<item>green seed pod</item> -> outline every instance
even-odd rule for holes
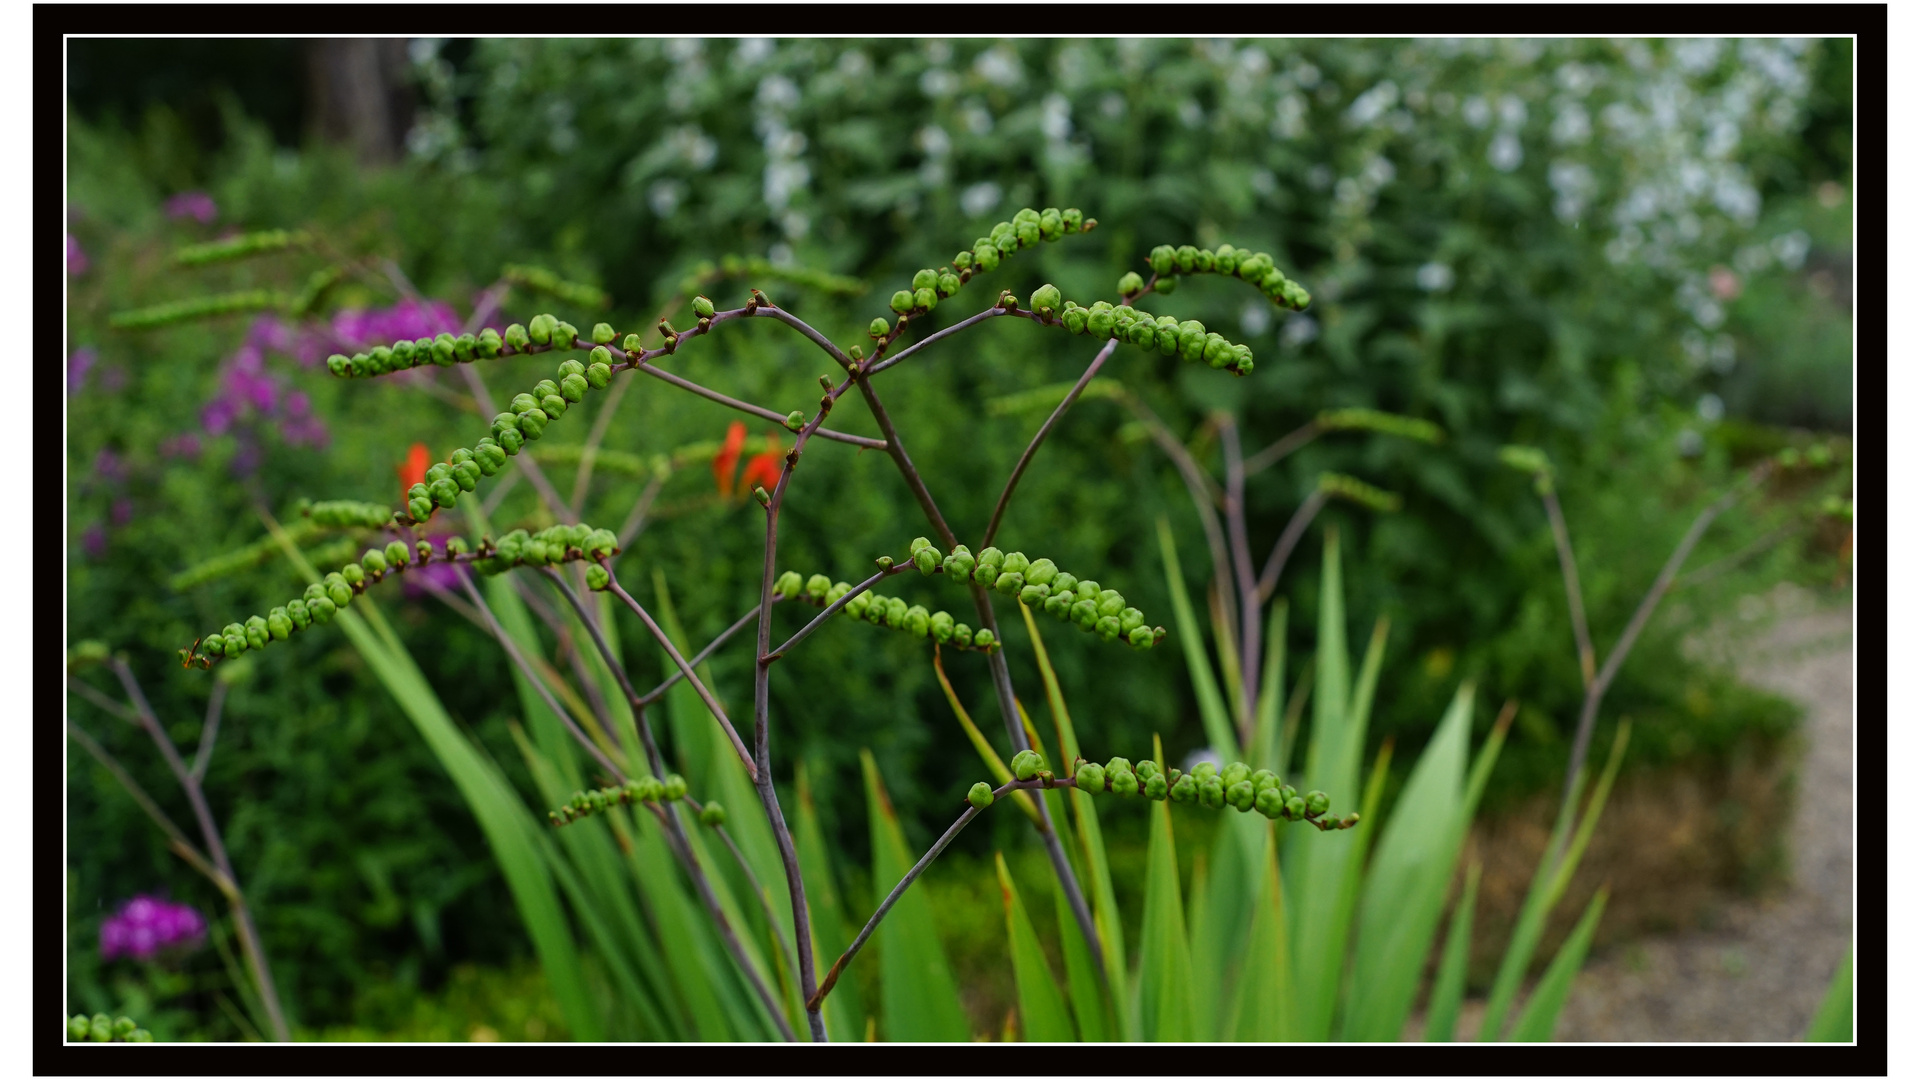
[[[950,641],[953,635],[955,626],[953,617],[945,611],[936,611],[929,618],[929,632],[936,642],[944,644]]]
[[[377,576],[382,575],[387,571],[388,567],[385,557],[379,549],[369,549],[363,554],[361,562],[366,571]]]
[[[462,333],[453,340],[453,351],[455,360],[460,363],[470,363],[475,359],[476,353],[477,339],[470,333]]]
[[[1123,633],[1130,633],[1135,629],[1144,625],[1145,621],[1144,615],[1137,608],[1125,607],[1119,614],[1120,628]]]
[[[580,375],[584,373],[586,365],[577,359],[569,357],[558,365],[556,372],[561,379],[563,386],[565,377],[569,375]],[[596,346],[590,355],[589,362],[596,363],[611,363],[612,353],[604,346]]]
[[[1305,800],[1296,795],[1287,799],[1285,805],[1284,817],[1288,820],[1293,821],[1303,820],[1306,814],[1306,805]]]
[[[1030,565],[1029,561],[1024,553],[1016,551],[1003,556],[1000,569],[1004,573],[1008,572],[1024,574]]]
[[[1178,803],[1195,802],[1198,796],[1198,786],[1192,775],[1181,775],[1174,781],[1169,789],[1168,794],[1171,801]]]
[[[1137,272],[1129,271],[1118,280],[1117,291],[1124,296],[1130,295],[1140,292],[1144,286],[1144,282]]]
[[[137,1028],[137,1024],[128,1017],[122,1016],[114,1020],[111,1029],[115,1037],[123,1040]]]
[[[541,397],[539,401],[540,409],[547,414],[549,419],[556,419],[563,414],[569,407],[564,399],[556,391]]]
[[[844,582],[836,582],[824,596],[825,603],[830,605],[837,602],[851,591],[851,584]]]
[[[935,549],[930,546],[922,549],[913,556],[914,566],[925,576],[930,576],[941,566],[941,561]]]
[[[990,241],[986,243],[977,245],[973,250],[974,261],[979,270],[991,272],[999,267],[1002,257],[1002,250],[997,241]]]
[[[326,586],[326,595],[337,607],[343,608],[349,605],[354,595],[352,588],[346,581],[337,574],[327,575],[331,579]]]
[[[587,367],[584,376],[588,385],[595,389],[604,389],[609,385],[612,373],[610,365],[603,363],[595,363]]]
[[[1225,806],[1225,787],[1217,776],[1199,781],[1198,786],[1200,804],[1211,809],[1220,809]]]
[[[309,625],[311,620],[308,612],[306,600],[296,599],[284,606],[284,613],[291,623],[293,630],[303,630]]]
[[[350,586],[359,587],[366,581],[366,574],[364,568],[359,563],[351,563],[342,567],[339,574]]]
[[[1069,613],[1072,621],[1082,629],[1088,631],[1093,630],[1099,618],[1096,603],[1091,600],[1077,600],[1069,606]],[[1117,619],[1114,626],[1117,633]]]
[[[1113,617],[1117,619],[1125,609],[1126,605],[1124,597],[1115,590],[1107,589],[1102,591],[1098,594],[1097,605],[1097,613],[1103,617]]]
[[[1214,762],[1204,760],[1196,764],[1192,772],[1197,781],[1203,781],[1209,778],[1217,778],[1219,774],[1218,766]]]
[[[1361,815],[1357,812],[1351,812],[1339,820],[1337,827],[1341,829],[1349,829],[1357,825],[1361,819]]]
[[[913,292],[906,290],[900,290],[893,294],[890,303],[891,309],[900,314],[906,314],[912,311],[915,305],[915,298]]]
[[[336,377],[351,377],[353,373],[351,367],[351,360],[343,354],[332,354],[327,360],[326,365],[329,373]]]
[[[519,413],[516,419],[519,431],[526,439],[536,440],[541,436],[548,421],[548,415],[539,408],[532,408]]]
[[[1039,772],[1044,762],[1039,754],[1030,749],[1023,749],[1015,754],[1009,764],[1016,779],[1023,781],[1032,780]]]
[[[688,788],[686,780],[678,774],[668,774],[663,783],[663,797],[670,801],[677,801],[686,795]]]
[[[978,554],[973,580],[982,584],[991,584],[998,578],[1005,555],[996,547],[988,546]]]
[[[959,578],[965,578],[972,575],[976,566],[975,558],[965,545],[958,545],[947,559],[947,572]]]
[[[1169,295],[1175,292],[1179,283],[1178,277],[1172,276],[1166,276],[1157,279],[1154,283],[1153,289],[1155,293],[1162,295]]]
[[[1078,208],[1069,208],[1060,212],[1060,216],[1063,230],[1077,233],[1083,230],[1084,216]]]
[[[1089,328],[1087,309],[1074,306],[1069,302],[1069,306],[1065,308],[1061,317],[1062,324],[1072,333],[1077,335],[1087,333]]]
[[[252,618],[242,633],[250,650],[264,648],[271,639],[265,626],[264,618],[262,619],[259,626],[252,625]]]
[[[1254,809],[1270,820],[1281,818],[1285,809],[1285,801],[1281,796],[1277,788],[1261,788],[1256,791],[1253,803]]]
[[[1166,800],[1171,794],[1168,782],[1163,775],[1155,774],[1142,774],[1139,783],[1140,794],[1151,800],[1160,801]]]
[[[1196,268],[1195,262],[1198,251],[1191,245],[1182,245],[1177,248],[1168,248],[1168,269],[1163,269],[1156,257],[1153,265],[1156,272],[1165,276],[1172,269],[1184,274],[1194,272]],[[1156,253],[1161,249],[1156,249]]]
[[[866,610],[872,602],[872,593],[863,593],[850,600],[843,606],[842,611],[849,616],[856,619],[863,618]]]
[[[83,1015],[76,1015],[68,1020],[67,1035],[68,1041],[82,1042],[90,1039],[91,1027],[91,1022],[89,1018]]]
[[[973,263],[973,259],[971,249],[958,252],[950,264],[958,271],[964,271],[970,269]]]
[[[1070,596],[1056,593],[1048,597],[1044,602],[1043,607],[1046,613],[1061,621],[1067,621],[1072,603]]]
[[[1164,276],[1171,273],[1175,265],[1175,248],[1170,245],[1161,245],[1152,249],[1149,254],[1148,259],[1151,268],[1155,274]]]
[[[484,474],[477,462],[469,461],[455,465],[453,472],[453,478],[463,491],[473,492],[477,487],[477,482]]]
[[[393,350],[387,346],[375,346],[368,350],[368,371],[373,374],[383,374],[398,370],[403,366],[395,362]]]
[[[1282,782],[1279,789],[1284,800],[1292,800],[1299,793],[1290,785]]]
[[[926,608],[920,605],[914,605],[906,611],[903,621],[904,627],[909,634],[918,639],[923,639],[927,637],[931,628],[930,616]]]
[[[328,595],[321,596],[307,599],[304,603],[312,622],[323,625],[331,621],[337,609],[336,605]]]
[[[1330,808],[1330,797],[1324,792],[1318,790],[1307,793],[1304,802],[1306,817],[1310,819],[1317,818],[1327,813]]]
[[[1157,328],[1145,320],[1137,320],[1129,327],[1127,339],[1130,343],[1138,347],[1151,349],[1157,347]]]
[[[430,348],[432,361],[435,365],[444,367],[453,365],[456,361],[455,347],[456,343],[452,334],[443,332],[431,340]]]
[[[436,462],[425,472],[425,482],[431,491],[431,485],[443,479],[450,479],[452,474],[452,465],[447,462]]]
[[[434,505],[442,509],[450,509],[456,505],[460,491],[458,484],[450,479],[438,480],[429,486],[429,495]],[[536,412],[527,414],[528,416],[537,415]]]
[[[1256,796],[1253,786],[1249,781],[1243,780],[1225,786],[1223,794],[1225,803],[1244,813],[1252,809]]]
[[[721,803],[710,801],[703,806],[699,816],[700,824],[716,827],[724,824],[726,820],[726,813]]]
[[[1098,339],[1104,340],[1112,338],[1115,327],[1115,316],[1110,312],[1095,310],[1090,310],[1087,322],[1087,333]]]
[[[503,429],[496,437],[500,448],[508,455],[516,455],[524,444],[525,438],[520,429],[516,426]]]
[[[939,299],[932,288],[914,290],[912,297],[914,307],[927,311],[933,310]]]
[[[937,276],[934,286],[934,291],[938,297],[944,299],[950,297],[958,292],[963,283],[961,277],[953,273],[942,273]]]
[[[584,399],[585,394],[589,386],[587,379],[582,374],[568,374],[562,379],[560,387],[561,392],[560,396],[566,401],[576,403]]]
[[[90,1018],[88,1038],[91,1042],[101,1043],[110,1042],[113,1036],[112,1031],[112,1019],[102,1012]]]
[[[1097,604],[1105,591],[1097,581],[1089,579],[1077,583],[1075,591],[1076,597],[1081,600],[1092,600]]]
[[[575,347],[579,334],[578,330],[569,323],[562,321],[553,328],[552,343],[556,349],[571,349]]]
[[[547,345],[551,343],[554,330],[558,324],[557,318],[549,313],[541,313],[530,319],[527,328],[528,335],[532,343],[538,345]]]
[[[1051,559],[1042,558],[1027,565],[1022,571],[1028,583],[1043,586],[1049,586],[1059,577],[1059,571]]]
[[[913,276],[911,288],[916,292],[922,289],[934,289],[939,275],[934,269],[922,269]]]
[[[1104,641],[1111,642],[1117,640],[1120,635],[1120,630],[1118,618],[1110,615],[1097,618],[1092,631]]]
[[[1021,603],[1029,607],[1041,607],[1049,597],[1047,589],[1041,585],[1026,584],[1019,590],[1018,598]]]
[[[1145,626],[1135,628],[1126,635],[1129,645],[1137,649],[1145,650],[1150,648],[1156,643],[1158,636],[1153,629]]]
[[[772,594],[791,599],[798,597],[804,589],[803,580],[798,572],[789,570],[780,574],[776,579],[772,587]]]
[[[875,596],[872,603],[866,607],[865,616],[870,625],[881,626],[886,625],[889,606],[888,598]]]
[[[990,629],[982,628],[974,632],[973,639],[973,646],[983,651],[990,651],[996,646],[996,638]]]
[[[502,341],[500,333],[492,327],[486,327],[481,330],[476,337],[475,352],[478,357],[490,359],[498,357],[501,351]]]
[[[352,377],[367,377],[374,374],[371,367],[371,359],[367,353],[356,353],[348,361],[349,370]]]
[[[909,608],[905,601],[897,597],[887,598],[885,603],[884,624],[891,629],[904,629]]]
[[[585,572],[586,582],[589,588],[595,591],[603,591],[609,588],[611,581],[610,572],[603,566],[596,563],[588,566]]]
[[[153,1040],[152,1034],[145,1029],[137,1028],[127,1035],[125,1041],[129,1043],[151,1043]]]
[[[1041,212],[1036,223],[1043,240],[1050,242],[1058,240],[1064,235],[1065,229],[1064,221],[1061,212],[1054,208],[1049,208]]]
[[[1045,318],[1052,318],[1058,313],[1062,300],[1061,292],[1057,287],[1049,283],[1041,286],[1031,294],[1029,306],[1031,310]]]
[[[445,551],[450,558],[457,555],[465,554],[469,550],[467,542],[460,536],[449,536],[445,542]]]
[[[1219,774],[1223,783],[1229,787],[1244,780],[1249,780],[1252,774],[1250,767],[1240,762],[1232,762],[1222,769]]]
[[[1037,221],[1017,221],[1014,226],[1013,241],[1016,246],[1014,250],[1022,249],[1034,246],[1040,242],[1041,236],[1039,226]],[[1006,241],[1001,241],[1004,250]]]
[[[1047,583],[1053,595],[1063,595],[1074,599],[1077,588],[1078,580],[1072,574],[1058,570]],[[1033,567],[1029,569],[1028,575],[1032,579],[1034,569],[1039,567],[1040,563],[1051,563],[1043,559]]]
[[[1115,794],[1123,796],[1131,796],[1137,794],[1140,790],[1141,784],[1138,778],[1131,772],[1116,773],[1109,769],[1107,773],[1108,785]]]
[[[512,348],[517,352],[525,352],[531,343],[530,329],[519,323],[512,323],[505,329],[503,336],[503,342],[505,346]]]
[[[967,800],[975,809],[984,810],[991,806],[995,799],[992,787],[984,782],[977,782],[969,789]]]
[[[383,556],[385,561],[393,567],[398,568],[407,566],[411,560],[411,553],[407,544],[403,541],[395,540],[386,545]]]
[[[1253,784],[1257,792],[1271,788],[1277,789],[1281,784],[1278,777],[1272,770],[1261,769],[1252,773],[1248,778]]]
[[[1074,782],[1079,789],[1091,793],[1103,793],[1106,788],[1105,772],[1101,766],[1088,762],[1080,765],[1075,771]]]
[[[1209,366],[1218,369],[1224,368],[1232,359],[1231,345],[1218,333],[1209,333],[1201,356]]]
[[[804,592],[810,602],[817,604],[824,604],[827,595],[833,586],[831,580],[824,575],[814,574],[805,579]]]
[[[434,506],[430,498],[419,499],[409,500],[408,505],[408,513],[411,520],[415,522],[425,522],[433,515]]]
[[[1212,252],[1203,254],[1211,254],[1213,263],[1213,271],[1224,274],[1233,274],[1236,270],[1239,258],[1238,250],[1231,245],[1223,244]],[[1195,265],[1200,264],[1198,258]]]
[[[955,648],[964,651],[972,648],[974,633],[971,627],[964,623],[956,622],[953,629],[951,643]]]
[[[1003,572],[996,577],[993,586],[1001,594],[1009,596],[1017,596],[1025,584],[1023,575],[1011,572]]]
[[[538,399],[533,394],[525,393],[518,393],[510,401],[508,407],[509,413],[516,418],[519,414],[539,407]]]

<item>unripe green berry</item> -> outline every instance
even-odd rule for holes
[[[981,270],[990,271],[997,269],[1001,261],[1001,253],[996,243],[990,242],[976,246],[973,250],[974,261]]]
[[[979,810],[984,810],[991,806],[995,799],[992,787],[984,782],[976,782],[970,789],[967,796],[969,804]]]
[[[1055,594],[1048,597],[1043,605],[1045,612],[1062,621],[1068,618],[1072,602],[1070,597],[1064,594]]]
[[[89,1018],[83,1015],[76,1015],[68,1020],[67,1035],[68,1041],[84,1042],[90,1038],[91,1028],[91,1023]]]
[[[938,298],[933,289],[929,288],[915,290],[912,296],[913,306],[928,311],[933,310],[937,304]]]
[[[1149,261],[1151,268],[1155,274],[1164,276],[1171,273],[1175,264],[1175,249],[1169,245],[1161,245],[1153,249],[1149,254]]]
[[[723,806],[719,803],[714,801],[709,801],[703,807],[699,815],[700,822],[705,825],[716,827],[724,824],[726,820],[726,813]]]
[[[922,549],[913,555],[913,561],[916,568],[925,576],[930,576],[941,566],[941,560],[935,549],[929,546]]]
[[[1042,766],[1043,760],[1039,754],[1030,749],[1024,749],[1015,754],[1010,763],[1011,770],[1018,780],[1025,781],[1033,779]]]
[[[996,577],[993,586],[997,592],[1009,596],[1017,596],[1025,583],[1022,574],[1011,572],[1003,572]]]
[[[924,606],[916,605],[908,609],[903,619],[904,627],[909,634],[918,639],[923,639],[927,637],[931,628],[930,616]]]
[[[1124,296],[1137,293],[1143,289],[1145,283],[1137,272],[1129,271],[1120,278],[1117,286],[1118,292]]]
[[[970,626],[961,622],[956,622],[953,629],[951,643],[955,648],[964,651],[972,649],[974,632]]]
[[[986,628],[982,628],[974,632],[973,639],[973,646],[984,651],[989,651],[996,645],[996,639],[992,631]]]
[[[1052,318],[1058,313],[1062,300],[1061,292],[1057,287],[1049,283],[1041,286],[1031,294],[1029,306],[1031,310],[1045,318]]]
[[[1091,793],[1104,793],[1106,782],[1104,769],[1099,765],[1088,762],[1079,766],[1075,773],[1074,782],[1079,789]]]
[[[1254,800],[1254,809],[1269,819],[1278,819],[1283,815],[1285,808],[1285,801],[1277,788],[1268,787],[1257,789]]]
[[[1297,795],[1286,799],[1284,817],[1291,821],[1303,820],[1306,814],[1306,801]]]
[[[1330,797],[1324,792],[1318,790],[1307,793],[1304,803],[1306,818],[1317,818],[1327,813],[1330,808]]]
[[[670,774],[665,778],[663,795],[667,800],[677,801],[685,796],[687,792],[687,781],[678,774]]]
[[[361,562],[367,572],[376,575],[382,575],[387,571],[388,565],[383,553],[378,549],[369,549],[363,554]]]
[[[906,290],[900,290],[893,294],[890,303],[891,309],[900,314],[906,314],[911,312],[915,305],[915,298],[913,292]]]
[[[99,1043],[110,1042],[113,1036],[112,1031],[112,1019],[102,1012],[93,1016],[90,1020],[89,1041]]]
[[[953,617],[945,611],[937,611],[932,614],[929,621],[929,633],[939,643],[944,644],[950,641],[953,635],[955,624]]]
[[[1135,628],[1127,634],[1127,641],[1132,647],[1143,650],[1151,648],[1157,640],[1157,635],[1153,629],[1145,626]]]
[[[1164,776],[1155,773],[1150,775],[1142,774],[1140,781],[1140,793],[1146,798],[1157,801],[1166,800],[1170,794],[1169,784]]]
[[[1179,776],[1169,789],[1169,797],[1173,802],[1180,803],[1194,802],[1198,796],[1198,785],[1191,774]]]
[[[1018,598],[1021,603],[1029,607],[1042,606],[1049,597],[1047,589],[1043,586],[1031,584],[1026,584],[1019,590]]]

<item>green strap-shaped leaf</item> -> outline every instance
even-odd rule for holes
[[[1603,887],[1594,897],[1582,918],[1556,955],[1515,1024],[1508,1040],[1519,1042],[1543,1042],[1552,1040],[1554,1029],[1575,978],[1583,963],[1607,899],[1607,890]]]
[[[1175,1042],[1194,1040],[1197,1027],[1193,1013],[1191,957],[1182,906],[1168,803],[1155,801],[1150,810],[1150,831],[1138,990],[1142,1034],[1148,1041]]]
[[[967,1041],[971,1034],[951,971],[940,947],[936,922],[924,890],[908,887],[874,934],[880,968],[881,1023],[888,1041]],[[862,749],[861,760],[868,802],[873,859],[872,880],[875,906],[915,864],[870,751]]]
[[[806,886],[817,967],[823,972],[852,940],[848,927],[850,916],[838,886],[832,849],[825,842],[805,763],[797,766],[795,782],[796,806],[795,848]],[[837,984],[824,1006],[824,1017],[830,1041],[846,1041],[859,1039],[864,1015],[858,981],[850,979]]]
[[[1838,968],[1806,1034],[1806,1042],[1854,1042],[1853,989],[1853,954],[1850,948]]]
[[[1294,1010],[1292,981],[1293,962],[1289,954],[1286,907],[1274,836],[1276,830],[1269,824],[1262,863],[1259,891],[1234,999],[1227,1037],[1235,1041],[1292,1041]]]
[[[1458,898],[1429,1001],[1425,1040],[1432,1042],[1450,1042],[1455,1040],[1460,1007],[1464,994],[1471,943],[1474,912],[1481,869],[1480,862],[1469,864],[1461,893]]]
[[[1008,870],[1003,856],[996,850],[995,865],[1004,905],[1023,1042],[1070,1042],[1075,1040],[1074,1026],[1021,898]]]
[[[1226,706],[1208,660],[1202,636],[1180,568],[1180,562],[1170,527],[1164,517],[1156,521],[1170,599],[1174,609],[1175,625],[1210,745],[1222,760],[1232,760],[1236,742]]]
[[[1102,985],[1090,951],[1064,891],[1056,882],[1053,889],[1057,929],[1067,975],[1071,1003],[1081,1040],[1087,1042],[1119,1041],[1115,1033],[1117,1021],[1111,996]],[[1115,968],[1114,979],[1124,978],[1124,968]]]

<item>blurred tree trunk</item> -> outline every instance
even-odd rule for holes
[[[412,94],[407,78],[407,39],[316,39],[310,43],[308,57],[312,129],[324,140],[349,145],[363,164],[386,164],[397,160],[403,151],[413,112]]]

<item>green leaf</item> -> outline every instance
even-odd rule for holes
[[[1565,890],[1591,836],[1624,755],[1631,725],[1622,721],[1604,771],[1588,799],[1586,811],[1564,854],[1556,864],[1554,858],[1572,822],[1573,800],[1567,802],[1544,851],[1488,997],[1488,1005],[1478,1037],[1480,1041],[1495,1041],[1504,1027],[1526,969],[1532,959],[1550,913]]]
[[[1223,761],[1232,761],[1237,741],[1219,685],[1214,678],[1201,633],[1180,568],[1180,562],[1171,529],[1163,516],[1157,522],[1162,557],[1175,619],[1174,633],[1178,635],[1210,745]]]
[[[967,1041],[971,1034],[951,972],[940,947],[936,922],[923,890],[908,888],[873,935],[880,966],[881,1021],[889,1041]],[[870,751],[860,751],[868,803],[873,857],[872,876],[875,906],[911,868],[914,862]]]
[[[1461,894],[1458,898],[1429,1001],[1426,1040],[1432,1042],[1450,1042],[1455,1040],[1460,1006],[1464,995],[1471,942],[1474,911],[1481,871],[1480,863],[1476,861],[1468,866]]]
[[[1295,1010],[1292,998],[1292,962],[1289,955],[1286,908],[1274,833],[1276,826],[1268,823],[1258,897],[1232,1005],[1228,1036],[1232,1041],[1266,1042],[1292,1041]]]
[[[1266,634],[1266,651],[1261,674],[1260,693],[1257,701],[1253,743],[1247,760],[1256,770],[1264,768],[1284,773],[1285,752],[1283,746],[1281,721],[1286,650],[1285,631],[1288,605],[1282,598],[1271,606]]]
[[[996,850],[995,862],[1004,904],[1011,956],[1014,968],[1017,998],[1023,1042],[1070,1042],[1075,1040],[1074,1027],[1026,910],[1001,854]]]
[[[1582,918],[1556,955],[1514,1025],[1508,1040],[1519,1042],[1543,1042],[1552,1040],[1555,1025],[1569,993],[1574,979],[1582,966],[1607,898],[1607,890],[1603,887],[1596,894]]]
[[[1182,906],[1168,803],[1163,801],[1152,803],[1138,992],[1141,1030],[1148,1041],[1179,1042],[1194,1040],[1197,1027],[1193,1013],[1193,973]]]
[[[823,972],[845,949],[853,937],[848,928],[849,914],[837,883],[832,850],[825,842],[805,763],[796,766],[795,788],[797,807],[797,824],[793,841],[806,885],[811,927],[815,944],[816,966]],[[838,983],[822,1009],[830,1040],[840,1041],[858,1038],[864,1013],[856,979]]]
[[[1854,1042],[1853,991],[1853,955],[1851,947],[1838,968],[1806,1034],[1806,1042]]]
[[[1056,879],[1053,888],[1058,936],[1067,973],[1070,998],[1081,1041],[1090,1042],[1114,1041],[1117,1022],[1111,997],[1104,988],[1083,934],[1063,889]],[[1124,968],[1114,970],[1115,978],[1124,978]]]

